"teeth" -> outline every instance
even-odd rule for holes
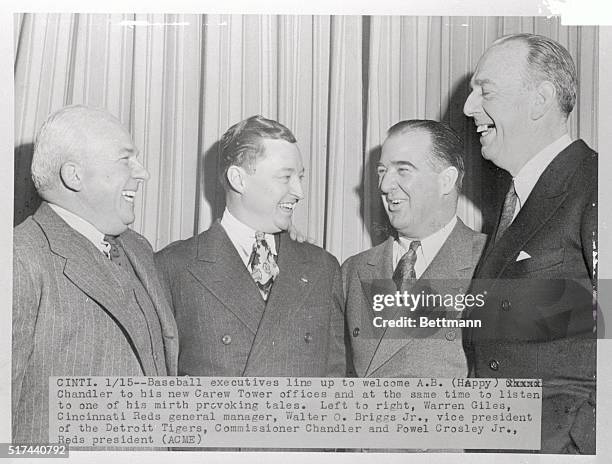
[[[295,208],[296,204],[297,203],[280,203],[279,205],[280,207],[292,210]]]
[[[477,133],[483,133],[483,135],[486,135],[490,129],[496,127],[492,124],[483,124],[477,126]]]
[[[122,195],[125,199],[126,201],[130,202],[134,202],[134,198],[136,194],[136,192],[135,191],[125,190],[123,192],[122,190]]]

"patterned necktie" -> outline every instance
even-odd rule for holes
[[[131,267],[121,244],[117,241],[117,237],[109,235],[105,235],[104,240],[110,245],[110,249],[107,254],[107,255],[112,262],[123,268],[127,270]]]
[[[279,273],[279,269],[276,263],[275,256],[271,251],[267,243],[263,232],[256,232],[255,238],[256,240],[248,263],[248,267],[251,271],[251,275],[257,285],[264,300],[267,300],[269,294],[274,280]]]
[[[403,284],[409,284],[416,280],[415,264],[417,259],[417,249],[421,246],[421,242],[417,240],[410,242],[408,251],[402,256],[397,265],[392,278],[395,283],[398,290],[401,291],[405,289]]]
[[[495,238],[495,242],[497,242],[508,228],[511,224],[513,220],[517,202],[518,198],[514,186],[514,182],[512,182],[510,186],[509,190],[505,198],[501,215]]]

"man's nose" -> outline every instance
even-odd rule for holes
[[[379,180],[379,188],[384,194],[388,193],[394,189],[396,185],[395,175],[388,171],[383,174]]]
[[[145,181],[149,179],[150,178],[150,174],[149,173],[140,162],[138,159],[133,159],[132,162],[132,177],[139,180]]]
[[[463,109],[464,114],[469,117],[473,117],[473,116],[476,111],[479,104],[478,97],[473,89],[468,96],[465,102]]]
[[[290,193],[295,196],[298,200],[300,200],[304,198],[304,194],[303,190],[302,181],[300,178],[294,177],[291,182],[290,187]]]

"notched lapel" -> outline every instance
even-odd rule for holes
[[[395,293],[397,289],[392,279],[393,271],[393,237],[389,237],[377,253],[373,253],[368,257],[367,265],[358,272],[367,307],[368,317],[365,321],[372,322],[374,317],[381,315],[372,309],[373,296],[378,293],[391,294]],[[366,343],[365,352],[369,349],[371,357],[365,368],[363,376],[369,376],[389,360],[399,350],[408,343],[408,340],[388,338],[388,328],[376,329],[372,326],[374,333],[372,338],[361,343]],[[400,310],[399,307],[391,318],[398,317]]]
[[[198,282],[208,290],[254,334],[256,333],[265,304],[257,287],[236,250],[220,224],[217,222],[207,231],[198,237],[197,260],[188,266],[189,272],[196,278]]]
[[[178,329],[170,307],[163,292],[162,287],[155,269],[155,264],[151,253],[147,245],[140,242],[146,240],[128,230],[118,238],[136,274],[150,298],[160,322],[164,342],[166,357],[166,361],[168,368],[168,375],[172,375],[176,370],[178,355]]]

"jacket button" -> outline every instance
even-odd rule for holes
[[[455,331],[451,330],[452,331],[448,331],[445,335],[445,338],[449,341],[453,341],[456,339],[456,335]]]
[[[353,337],[357,337],[358,336],[360,331],[359,327],[355,327],[357,328],[354,328],[353,333],[352,332]]]
[[[224,334],[221,340],[224,345],[228,345],[230,344],[232,340],[230,335],[226,334]]]
[[[498,371],[499,367],[499,363],[498,361],[493,359],[494,360],[490,360],[489,364],[489,368],[494,371]]]
[[[511,305],[510,301],[504,299],[504,300],[501,301],[501,308],[503,311],[507,311],[510,310],[511,306]]]
[[[304,337],[304,339],[306,343],[310,343],[311,342],[313,337],[312,337],[311,333],[307,332]]]

